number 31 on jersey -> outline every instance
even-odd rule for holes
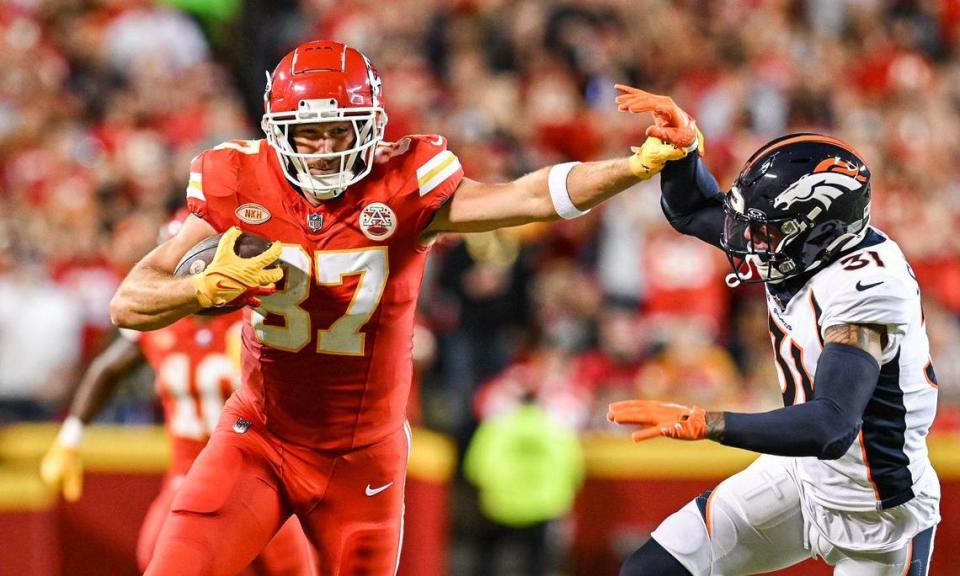
[[[365,348],[365,335],[359,331],[369,321],[380,301],[389,275],[387,248],[382,246],[353,249],[314,252],[312,256],[300,245],[284,244],[281,259],[285,272],[284,289],[262,299],[262,306],[252,311],[252,325],[259,341],[272,348],[292,352],[300,352],[313,338],[310,313],[301,306],[309,296],[314,282],[319,286],[340,286],[350,275],[359,277],[351,299],[344,314],[325,329],[316,329],[316,352],[325,354],[363,356]],[[265,323],[268,313],[283,318],[282,326]]]

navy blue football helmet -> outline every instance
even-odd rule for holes
[[[813,133],[797,133],[780,137],[766,144],[751,156],[724,199],[725,219],[721,244],[734,270],[727,281],[733,285],[743,282],[779,282],[822,267],[843,249],[857,244],[867,233],[870,217],[870,171],[861,156],[849,145],[835,138]]]

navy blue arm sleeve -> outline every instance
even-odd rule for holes
[[[828,343],[821,354],[814,380],[814,398],[806,403],[757,414],[749,414],[725,412],[725,431],[720,443],[762,453],[786,456],[815,456],[821,459],[837,459],[845,453],[857,435],[862,423],[862,416],[878,382],[880,367],[874,357],[862,349],[845,344]]]
[[[668,162],[661,172],[661,207],[670,224],[681,233],[694,236],[707,243],[719,247],[724,217],[722,195],[716,180],[706,167],[698,153],[695,152],[680,160]]]

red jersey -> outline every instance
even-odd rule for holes
[[[412,136],[382,147],[372,172],[337,198],[314,207],[286,181],[274,151],[264,140],[227,142],[194,158],[187,193],[189,210],[221,232],[233,225],[284,244],[281,260],[286,273],[277,293],[264,298],[261,308],[244,310],[241,401],[253,407],[270,431],[287,440],[324,450],[348,450],[373,444],[403,427],[412,376],[411,352],[415,310],[428,249],[420,244],[421,233],[464,177],[458,158],[446,149],[446,140],[438,136]]]
[[[238,338],[242,320],[240,312],[211,318],[207,321],[199,317],[190,316],[162,329],[149,332],[123,331],[125,336],[138,342],[147,360],[155,372],[155,388],[163,406],[166,429],[173,441],[174,461],[173,469],[187,468],[214,430],[225,402],[239,385],[239,371],[226,352],[229,338]]]

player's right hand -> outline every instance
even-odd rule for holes
[[[76,448],[68,447],[58,440],[51,445],[42,460],[40,471],[42,481],[48,486],[62,492],[64,498],[70,502],[76,502],[82,495],[82,481],[83,469],[81,460]]]
[[[621,93],[615,98],[619,110],[638,114],[646,112],[652,113],[655,124],[647,128],[646,133],[647,137],[654,137],[683,151],[681,157],[696,149],[703,155],[703,137],[696,125],[695,121],[668,96],[658,95],[625,85],[618,84],[614,87]]]
[[[279,267],[266,269],[279,258],[282,250],[281,242],[277,241],[259,255],[249,258],[244,258],[236,254],[234,245],[242,232],[235,226],[227,230],[220,239],[215,255],[204,271],[192,277],[198,301],[203,308],[222,305],[242,297],[246,301],[255,300],[256,296],[272,294],[275,290],[275,283],[283,277],[283,271]]]

